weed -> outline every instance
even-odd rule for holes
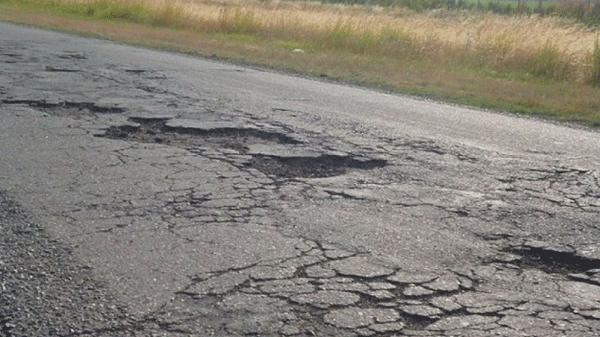
[[[149,10],[149,24],[155,27],[162,27],[183,28],[189,25],[188,24],[186,17],[182,8],[173,4],[173,3],[168,2],[161,8]]]
[[[600,44],[599,40],[596,40],[593,51],[591,55],[591,73],[587,79],[587,83],[593,86],[600,87]]]
[[[239,8],[233,9],[226,7],[220,11],[219,18],[220,30],[225,33],[250,34],[257,34],[261,28],[261,22],[257,19],[252,11],[248,10],[243,10]]]
[[[536,53],[528,60],[526,70],[534,76],[542,78],[560,80],[568,80],[572,74],[572,67],[565,61],[561,57],[556,47],[552,43],[548,42],[543,48]]]

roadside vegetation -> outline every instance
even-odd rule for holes
[[[0,0],[0,19],[153,47],[227,59],[234,61],[374,86],[398,92],[436,98],[458,103],[544,116],[560,120],[582,122],[600,127],[600,30],[592,23],[573,17],[530,12],[503,14],[484,9],[499,2],[471,2],[469,6],[455,2],[431,4],[433,0],[403,0],[406,4],[380,2],[354,5],[303,1],[167,0]],[[589,12],[598,4],[586,3]],[[552,5],[544,3],[546,10]]]

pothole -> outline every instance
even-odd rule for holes
[[[10,100],[6,99],[1,102],[7,104],[17,104],[30,106],[30,107],[42,109],[52,115],[62,117],[78,117],[95,113],[111,114],[112,113],[121,113],[125,111],[123,108],[97,105],[97,104],[89,102],[72,102],[66,101],[57,103],[53,103],[42,100]]]
[[[249,148],[256,145],[278,147],[287,146],[291,149],[302,147],[302,142],[280,132],[262,130],[252,126],[238,126],[232,122],[204,122],[192,120],[175,120],[168,116],[158,117],[130,118],[136,124],[113,127],[109,128],[101,137],[147,143],[154,143],[191,149],[198,148],[230,149],[236,151],[240,155],[245,155],[252,157],[242,165],[246,168],[253,168],[267,175],[272,175],[282,178],[321,178],[342,175],[349,169],[358,169],[367,170],[387,166],[387,160],[356,157],[348,155],[316,154],[308,156],[278,155],[250,153]]]
[[[255,156],[251,162],[250,166],[266,174],[270,174],[286,178],[321,178],[335,176],[345,174],[348,169],[359,169],[368,170],[386,166],[388,161],[375,159],[359,160],[351,157],[331,155],[324,155],[317,157],[283,157]]]
[[[574,273],[579,273],[600,268],[600,260],[585,257],[580,255],[574,250],[567,248],[554,246],[541,243],[525,244],[508,248],[506,252],[518,255],[523,258],[519,261],[513,262],[523,267],[529,267],[539,269],[549,273],[568,275]]]
[[[250,144],[299,144],[300,142],[288,136],[275,132],[268,132],[253,128],[217,127],[210,127],[202,128],[186,127],[176,124],[167,124],[168,117],[157,117],[153,118],[130,118],[137,125],[129,125],[110,127],[102,137],[147,143],[156,143],[185,148],[194,147],[205,147],[226,148],[235,150],[242,154],[246,153]]]

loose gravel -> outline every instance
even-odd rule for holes
[[[135,325],[126,313],[125,309],[108,292],[106,287],[92,278],[92,270],[78,262],[71,252],[69,247],[54,240],[38,225],[30,221],[24,211],[3,192],[0,191],[0,335],[5,337],[32,336],[114,336],[129,335]]]

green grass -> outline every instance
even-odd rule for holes
[[[591,56],[590,65],[591,63],[591,69],[590,74],[587,79],[588,84],[596,87],[600,87],[600,42],[597,40],[595,43],[594,50]],[[598,108],[600,111],[600,106]]]
[[[146,6],[141,2],[118,2],[107,0],[100,0],[83,3],[69,3],[58,0],[51,0],[47,1],[39,0],[0,0],[0,4],[10,5],[18,8],[27,9],[32,11],[50,13],[57,15],[69,16],[85,18],[93,20],[105,20],[109,21],[138,23],[158,27],[183,28],[189,24],[182,10],[169,4],[159,9]]]

